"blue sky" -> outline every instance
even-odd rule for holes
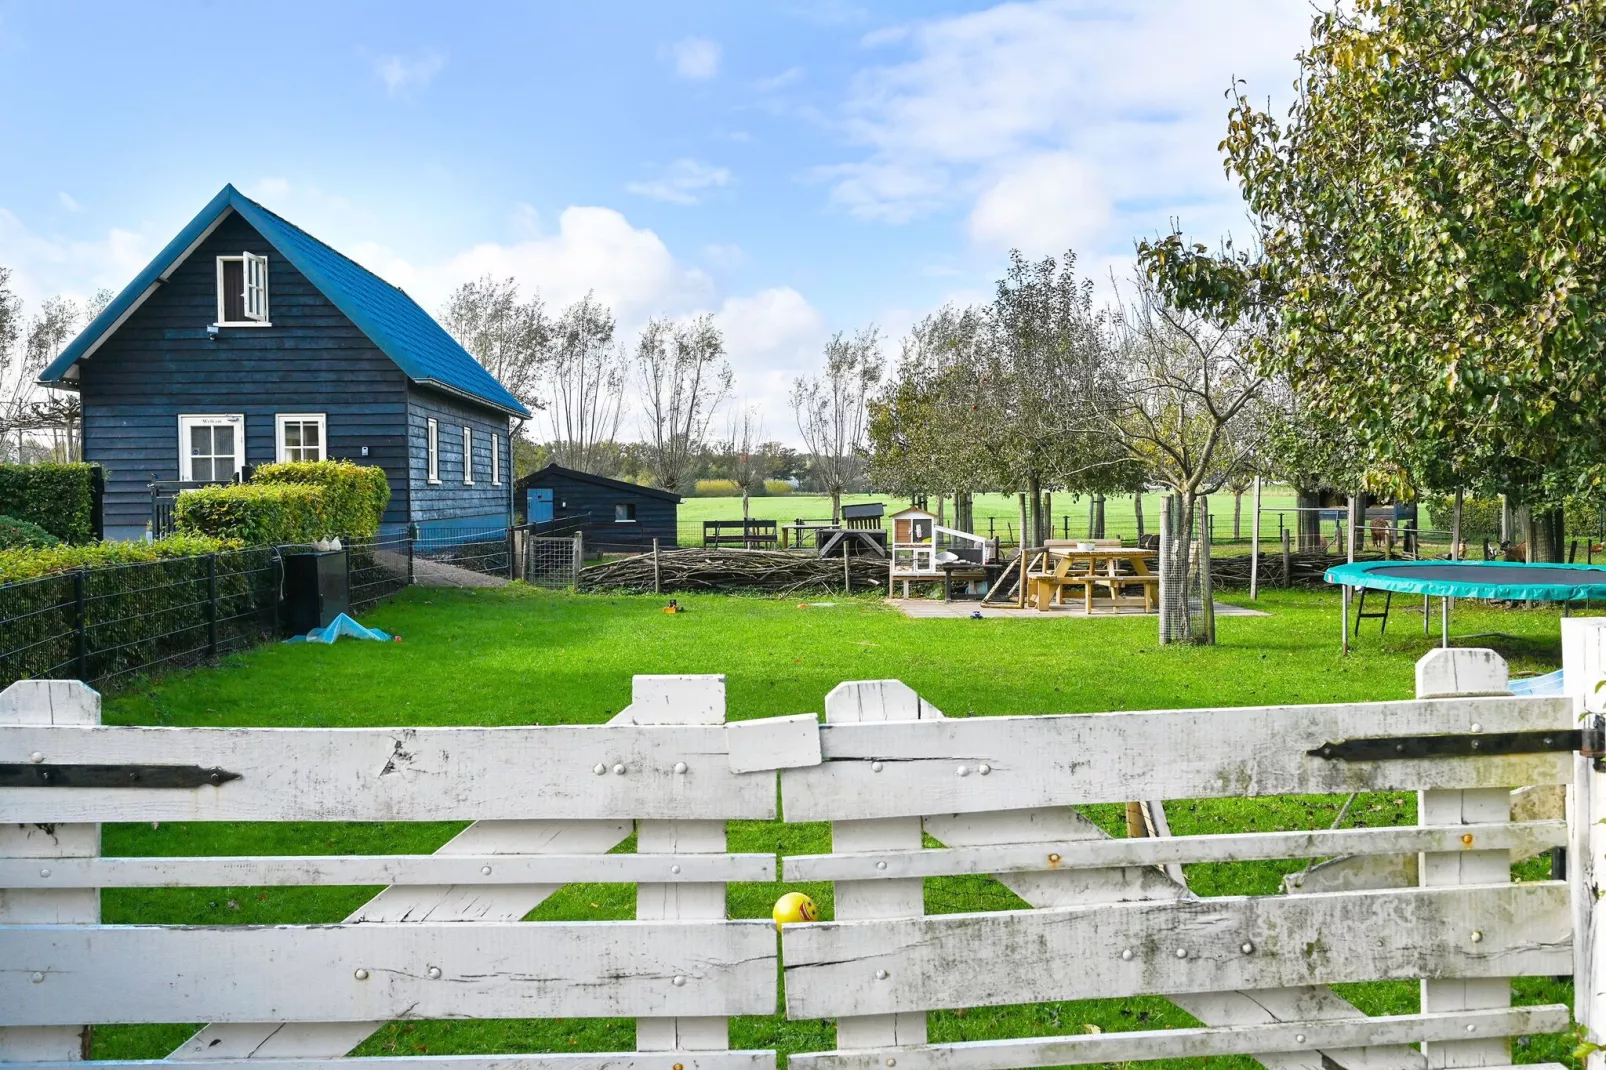
[[[0,0],[0,255],[25,299],[120,286],[227,181],[409,290],[433,312],[456,284],[486,272],[513,276],[558,306],[592,289],[614,305],[627,331],[651,315],[715,312],[726,332],[741,395],[764,406],[771,433],[790,438],[785,384],[812,367],[827,333],[876,321],[895,341],[912,320],[948,300],[985,299],[1012,245],[1040,255],[1074,245],[1089,273],[1126,272],[1133,239],[1167,229],[1172,218],[1207,241],[1240,224],[1243,214],[1215,150],[1225,127],[1223,92],[1234,75],[1259,96],[1285,101],[1312,10],[1304,0],[1180,0],[1176,2],[886,3],[828,0],[767,3],[436,4],[325,2],[105,4]]]

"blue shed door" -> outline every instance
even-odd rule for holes
[[[533,524],[546,523],[553,520],[553,491],[549,489],[532,488],[527,491],[527,508],[526,513],[527,523]]]

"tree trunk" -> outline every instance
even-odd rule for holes
[[[1234,490],[1233,533],[1233,538],[1235,541],[1241,538],[1241,518],[1243,494],[1242,490]]]
[[[1302,552],[1315,551],[1321,548],[1321,535],[1320,492],[1312,489],[1297,489],[1296,494],[1297,549]]]
[[[831,492],[832,506],[832,525],[840,525],[842,487],[833,487]]]
[[[742,486],[742,494],[743,516],[744,522],[750,518],[750,498],[748,486]]]
[[[1105,497],[1102,493],[1094,496],[1094,539],[1106,539],[1106,520]]]
[[[1133,503],[1137,534],[1140,540],[1145,534],[1145,522],[1143,506],[1143,495],[1141,490],[1133,495]]]
[[[1020,492],[1018,496],[1019,516],[1019,547],[1023,553],[1030,544],[1028,533],[1029,509],[1027,502],[1027,496],[1026,492]]]
[[[1042,492],[1040,479],[1034,475],[1028,478],[1027,492],[1029,505],[1030,536],[1025,536],[1028,545],[1035,547],[1042,545]]]
[[[1194,544],[1192,532],[1197,503],[1197,492],[1184,491],[1170,497],[1162,519],[1164,552],[1161,556],[1161,567],[1166,572],[1163,586],[1167,594],[1161,601],[1160,642],[1165,643],[1194,643],[1202,638],[1193,634],[1188,608]]]
[[[1561,562],[1565,560],[1565,542],[1564,515],[1561,509],[1545,508],[1533,512],[1532,527],[1533,535],[1532,560],[1538,562]]]

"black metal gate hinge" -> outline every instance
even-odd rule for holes
[[[219,768],[173,765],[0,763],[0,788],[32,787],[182,789],[218,785],[241,778],[241,774]]]
[[[1373,737],[1364,737],[1328,742],[1307,751],[1310,756],[1343,761],[1372,761],[1456,757],[1473,757],[1562,752],[1575,752],[1592,759],[1597,772],[1606,772],[1606,717],[1592,714],[1581,729]]]

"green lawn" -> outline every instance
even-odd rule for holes
[[[1409,697],[1414,660],[1432,644],[1407,612],[1380,642],[1373,621],[1350,658],[1338,655],[1335,596],[1274,590],[1261,599],[1266,618],[1220,618],[1217,648],[1157,648],[1154,618],[913,621],[869,598],[818,605],[746,597],[682,596],[687,614],[663,615],[661,598],[556,594],[515,588],[488,591],[411,589],[364,619],[403,637],[401,644],[273,645],[111,697],[104,718],[116,724],[346,726],[599,723],[628,703],[631,674],[725,672],[733,719],[818,711],[825,693],[843,679],[900,677],[952,717]],[[110,855],[430,851],[461,825],[204,824],[106,825],[103,850]],[[337,922],[377,890],[368,887],[106,891],[103,895],[105,921],[219,924]],[[629,1020],[392,1023],[359,1049],[359,1054],[603,1050],[633,1048]],[[1191,1020],[1163,1000],[1144,998],[935,1013],[930,1017],[933,1041],[1185,1025]],[[1336,797],[1283,797],[1174,804],[1167,810],[1177,834],[1330,826],[1342,800]],[[1518,671],[1548,671],[1560,656],[1555,611],[1486,609],[1460,604],[1457,631],[1506,633],[1499,646]],[[632,885],[571,885],[536,909],[532,919],[623,919],[633,915]],[[834,1045],[829,1023],[756,1016],[733,1023],[734,1046],[816,1051]],[[1304,861],[1189,866],[1190,884],[1202,894],[1270,893]],[[829,852],[826,826],[743,821],[732,825],[732,851]],[[1025,905],[990,878],[927,880],[930,912],[1006,909]],[[189,1026],[120,1026],[96,1031],[97,1058],[160,1058],[188,1034]],[[1415,983],[1344,985],[1344,992],[1370,1014],[1415,1009]],[[1415,799],[1392,792],[1358,799],[1348,824],[1412,823]],[[780,884],[731,885],[727,906],[734,917],[767,917]],[[1518,982],[1518,1002],[1569,1002],[1570,986],[1546,980]],[[1566,1059],[1572,1045],[1563,1038],[1537,1038],[1515,1049],[1519,1061]],[[1120,806],[1089,807],[1089,815],[1114,832],[1121,828]],[[830,886],[805,886],[830,917]],[[1534,859],[1518,870],[1526,880],[1545,876],[1544,863]]]
[[[680,545],[701,545],[703,520],[738,520],[742,518],[741,498],[686,498],[679,508],[678,524]],[[831,516],[830,497],[816,494],[750,498],[750,516],[787,522],[797,519],[825,520]],[[973,502],[977,534],[998,536],[1011,543],[1019,527],[1019,506],[1014,495],[978,494]],[[1056,534],[1087,535],[1089,499],[1055,494],[1051,512]],[[1137,532],[1132,496],[1111,496],[1106,499],[1106,534],[1132,538]],[[1280,486],[1263,490],[1263,535],[1268,539],[1277,539],[1277,518],[1273,510],[1294,508],[1294,492]],[[1233,497],[1228,493],[1209,498],[1217,539],[1232,536]],[[844,503],[882,502],[890,513],[907,506],[907,500],[890,495],[856,494],[843,496]],[[1145,531],[1158,531],[1162,496],[1157,494],[1144,495]],[[1246,494],[1242,503],[1241,534],[1246,540],[1250,533],[1252,497]],[[1285,516],[1286,527],[1295,527],[1295,514],[1290,511]],[[952,517],[952,500],[946,500],[944,516]],[[934,497],[927,503],[934,511],[938,506]]]

